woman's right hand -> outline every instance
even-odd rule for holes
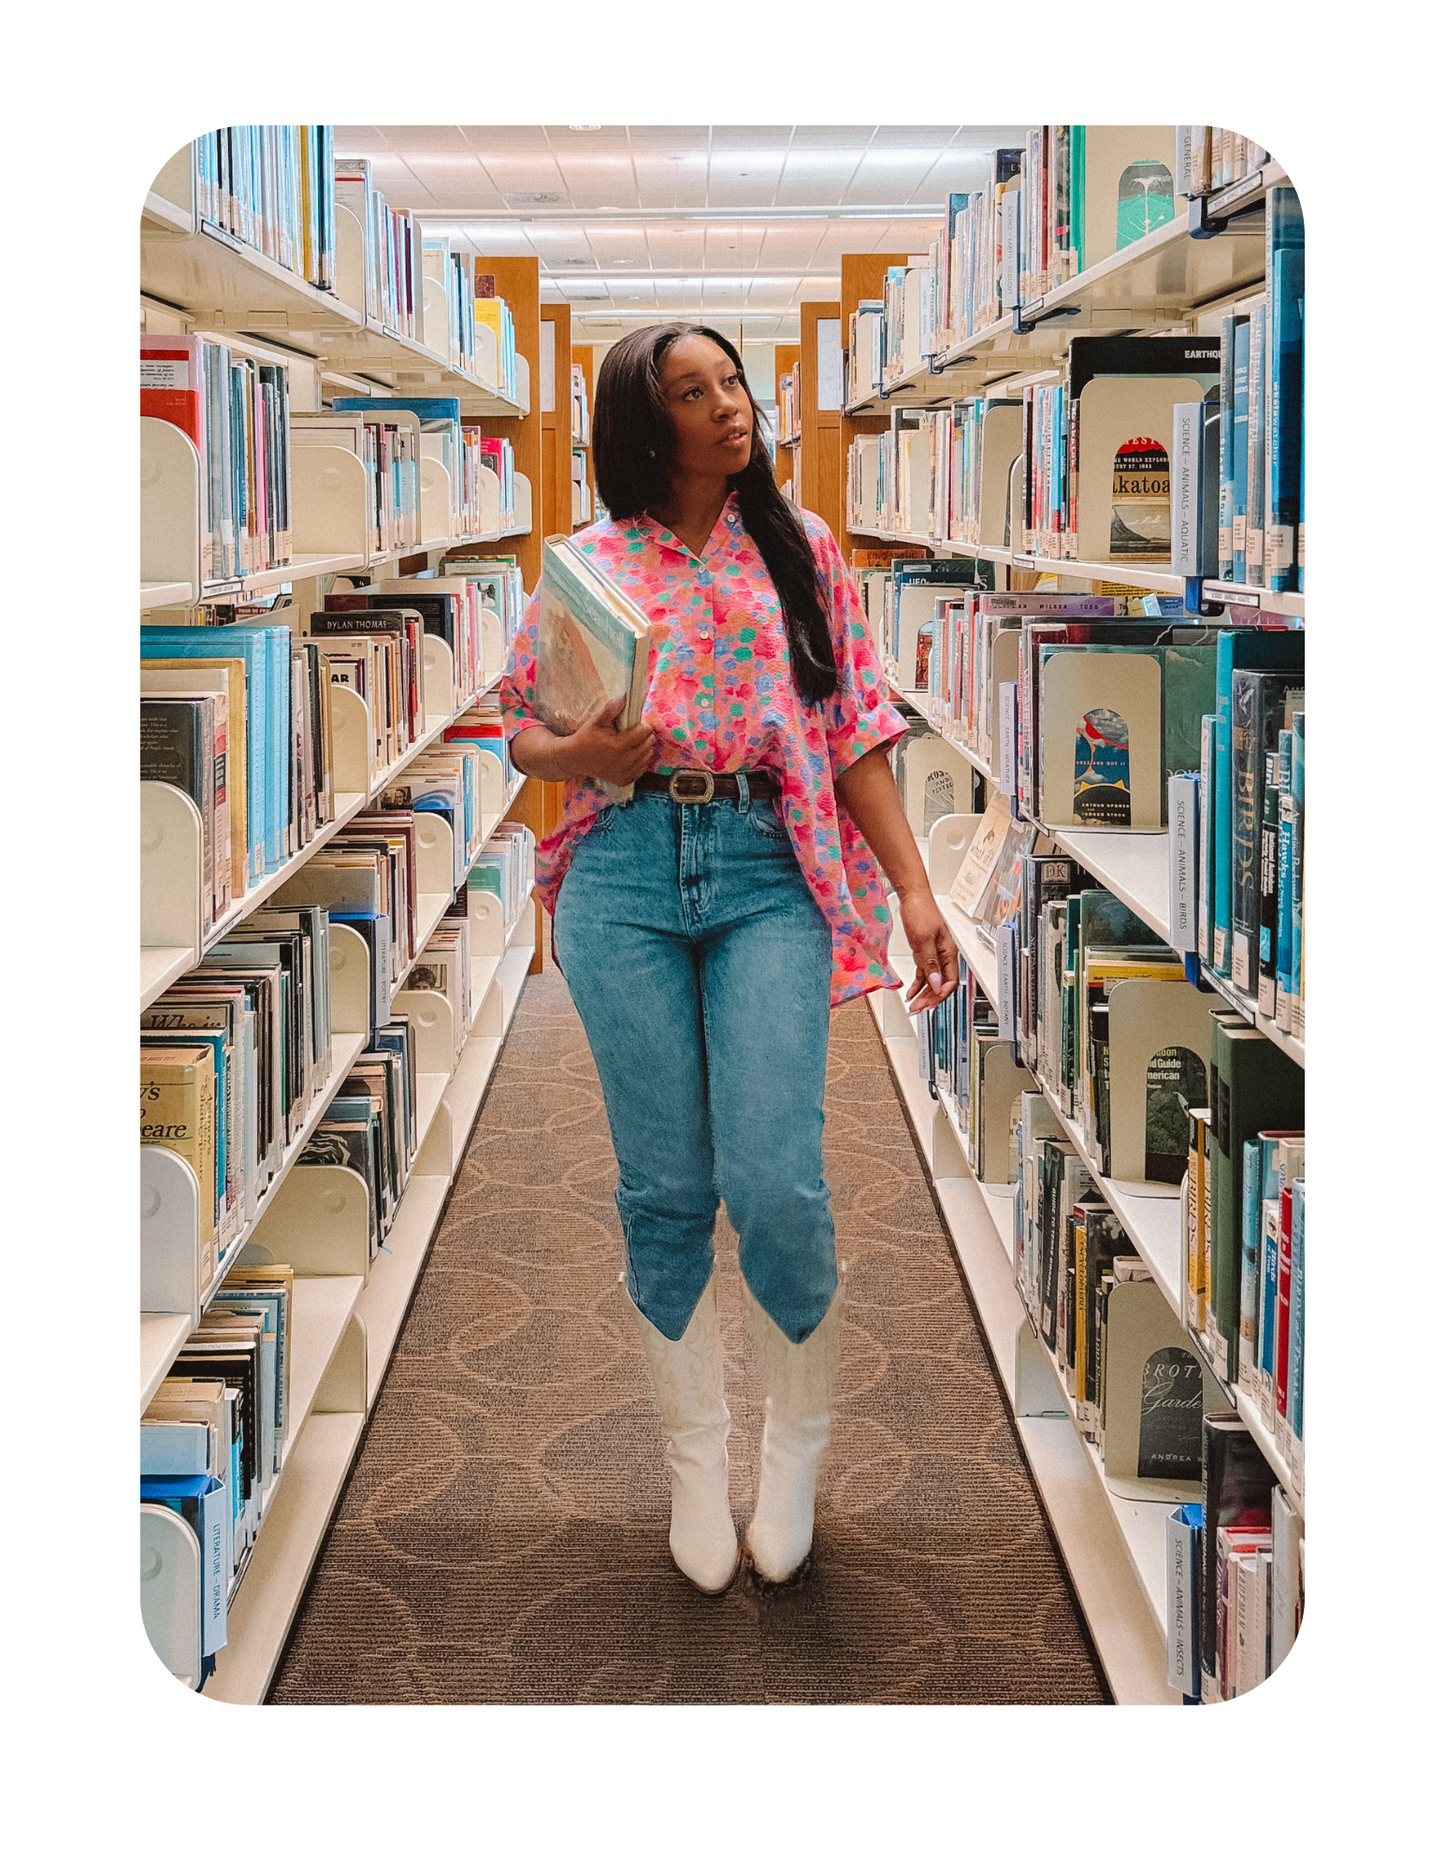
[[[619,696],[604,703],[565,742],[565,758],[573,777],[603,780],[619,786],[629,785],[650,769],[655,738],[653,729],[643,724],[621,732],[616,724],[626,699]]]

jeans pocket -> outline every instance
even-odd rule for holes
[[[604,836],[613,828],[619,807],[616,803],[607,803],[601,808],[583,836],[589,838],[595,835]]]
[[[791,835],[781,816],[780,802],[770,800],[761,800],[753,803],[749,808],[748,819],[753,828],[764,837],[775,842],[791,843]]]

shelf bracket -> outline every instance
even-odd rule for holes
[[[1071,305],[1055,307],[1038,313],[1034,317],[1024,318],[1022,307],[1014,307],[1012,328],[1015,335],[1029,335],[1039,324],[1053,319],[1079,316],[1083,307]]]

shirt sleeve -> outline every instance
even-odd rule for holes
[[[499,699],[508,742],[525,727],[545,724],[532,712],[535,699],[537,634],[540,605],[538,595],[534,594],[526,603],[519,626],[511,644],[499,691]]]
[[[834,694],[823,703],[824,727],[834,774],[841,773],[874,748],[894,742],[906,732],[907,722],[889,699],[889,688],[853,583],[832,534],[824,523],[809,515],[807,530],[826,589],[832,640],[840,680]]]

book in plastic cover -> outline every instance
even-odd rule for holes
[[[618,725],[626,730],[640,721],[647,680],[649,622],[640,610],[609,580],[587,562],[563,535],[546,539],[540,595],[534,711],[550,728],[563,733],[575,732],[604,702],[619,695],[625,698]]]

